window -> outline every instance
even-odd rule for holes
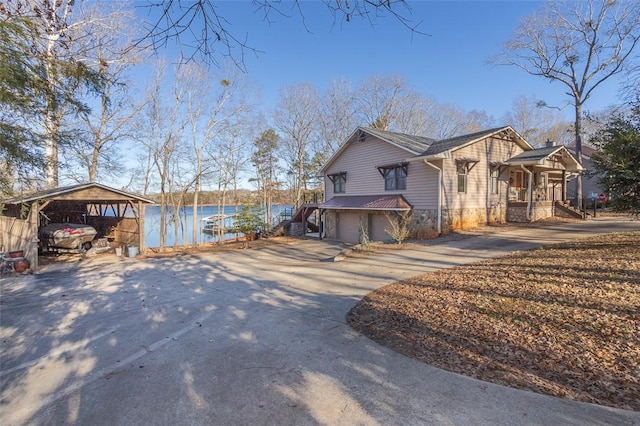
[[[490,185],[490,194],[498,194],[499,192],[498,180],[500,172],[498,168],[491,168],[490,171],[489,181]]]
[[[457,193],[467,193],[467,176],[468,172],[467,163],[464,161],[456,161],[457,179]]]
[[[346,172],[341,172],[339,173],[329,174],[328,177],[333,183],[333,192],[337,194],[338,193],[346,193]]]
[[[408,164],[404,163],[403,164],[394,166],[386,166],[378,167],[379,171],[384,178],[385,184],[385,190],[389,191],[394,190],[406,190],[406,184]]]
[[[458,193],[466,193],[467,191],[467,172],[466,168],[462,168],[464,169],[458,169],[458,175],[457,173],[458,182],[457,180],[458,189]]]
[[[345,193],[346,187],[346,175],[337,175],[335,178],[333,183],[334,187],[334,193]]]
[[[467,193],[467,178],[469,173],[475,166],[479,161],[478,159],[466,158],[458,158],[455,160],[457,175],[457,183],[458,193]]]

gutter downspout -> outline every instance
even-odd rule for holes
[[[429,166],[437,170],[438,172],[438,187],[437,216],[438,214],[437,221],[437,226],[438,234],[441,235],[442,233],[442,196],[443,178],[442,169],[428,162],[428,159],[423,159],[424,163]]]
[[[527,206],[526,215],[527,220],[531,221],[532,199],[533,191],[532,187],[533,181],[533,173],[527,169],[521,163],[520,167],[522,170],[528,174],[528,191],[529,193],[528,198],[528,202]]]

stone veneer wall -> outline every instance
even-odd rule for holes
[[[548,218],[553,217],[554,213],[554,206],[552,201],[544,201],[540,202],[534,202],[532,206],[532,210],[531,219],[532,221],[536,221]]]
[[[414,209],[412,213],[410,225],[409,225],[412,231],[411,237],[420,239],[436,237],[438,235],[437,228],[437,222],[438,210],[420,210]]]
[[[496,223],[505,223],[507,219],[507,210],[504,204],[500,204],[486,209],[482,208],[474,209],[457,209],[443,210],[442,215],[442,234],[447,234],[455,230],[468,229],[487,224]],[[410,238],[415,238],[420,239],[438,237],[437,220],[437,210],[425,210],[413,209],[410,226],[411,230]],[[333,239],[337,238],[336,219],[337,215],[335,210],[330,210],[325,213],[323,225],[326,238]],[[363,223],[366,227],[368,221],[364,220]],[[368,233],[368,228],[364,230]],[[368,213],[364,213],[365,217]]]
[[[337,215],[335,210],[327,210],[324,215],[323,226],[323,231],[326,238],[331,239],[337,239],[337,228],[336,223]]]
[[[554,216],[554,206],[552,201],[543,201],[541,202],[533,202],[532,207],[531,216],[529,220],[526,215],[527,209],[527,202],[514,202],[508,204],[507,211],[507,220],[510,222],[516,222],[520,223],[527,222],[532,222],[548,218]]]
[[[442,234],[447,234],[456,230],[468,229],[491,223],[504,223],[506,220],[506,210],[504,205],[497,205],[489,208],[465,209],[451,209],[442,211]],[[438,235],[437,228],[437,210],[413,210],[411,226],[413,238],[430,238]]]
[[[289,226],[288,236],[303,236],[305,235],[304,230],[305,232],[305,222],[291,222]]]

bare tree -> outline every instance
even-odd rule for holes
[[[302,202],[304,185],[306,175],[306,163],[311,159],[316,119],[318,108],[318,94],[311,83],[303,83],[296,85],[286,86],[281,90],[280,99],[274,114],[274,120],[282,135],[282,155],[286,162],[289,170],[294,199],[296,207]]]
[[[399,75],[390,75],[386,76],[372,75],[363,81],[359,88],[359,92],[357,100],[359,111],[366,125],[383,130],[390,130],[396,127],[396,122],[399,114],[398,112],[409,90],[405,78]]]
[[[508,124],[515,128],[523,138],[533,145],[539,147],[544,145],[545,141],[550,140],[561,144],[565,144],[569,141],[565,140],[572,125],[566,121],[560,111],[552,109],[541,107],[537,98],[521,95],[513,99],[511,109],[504,114],[502,122]]]
[[[170,0],[162,2],[148,0],[149,14],[157,16],[156,10],[160,9],[159,17],[153,19],[146,29],[146,34],[136,42],[140,45],[150,45],[156,50],[167,45],[171,42],[175,42],[182,47],[182,57],[185,62],[196,59],[201,59],[208,63],[221,64],[220,58],[231,58],[240,68],[244,69],[244,52],[260,53],[259,48],[251,43],[247,34],[238,34],[233,31],[233,23],[226,18],[222,7],[212,0]],[[415,23],[409,18],[412,8],[403,0],[321,0],[333,17],[334,25],[349,22],[355,19],[365,20],[372,24],[380,15],[390,15],[413,33],[423,34],[417,29],[421,22]],[[252,2],[256,13],[262,14],[266,23],[271,24],[271,15],[290,18],[294,14],[306,24],[305,4],[301,1],[285,2],[270,0],[255,0]]]
[[[589,0],[572,2],[566,1],[556,1],[546,4],[541,11],[523,20],[513,37],[504,45],[501,53],[490,61],[494,63],[517,66],[529,74],[559,82],[567,88],[575,113],[574,131],[577,160],[582,163],[582,130],[583,106],[596,88],[613,76],[623,72],[625,63],[640,41],[640,3],[631,1]],[[577,186],[577,197],[580,204],[582,196],[582,180],[579,176]]]
[[[410,91],[399,104],[396,114],[396,122],[393,130],[403,133],[431,137],[439,132],[433,115],[437,113],[438,105],[433,98],[419,94],[416,92]]]
[[[220,166],[215,160],[224,150],[215,146],[220,143],[220,138],[228,133],[234,124],[240,122],[252,107],[243,99],[247,99],[244,78],[240,76],[238,70],[231,67],[226,67],[214,73],[203,66],[195,64],[186,64],[181,67],[178,78],[185,91],[185,112],[188,125],[188,134],[191,140],[194,169],[194,185],[192,229],[192,241],[193,245],[198,245],[198,218],[199,196],[202,187],[203,181],[208,175],[215,174],[216,165]]]
[[[86,135],[69,143],[69,149],[64,153],[68,164],[80,163],[85,172],[78,176],[76,167],[69,167],[70,176],[80,182],[95,182],[99,171],[105,175],[115,176],[122,173],[121,162],[116,148],[118,143],[133,137],[132,121],[144,107],[144,102],[133,102],[129,74],[132,68],[142,60],[142,52],[129,49],[136,27],[135,22],[136,18],[132,10],[122,3],[99,3],[86,8],[81,4],[76,14],[79,21],[88,23],[77,29],[73,42],[73,50],[76,54],[76,59],[87,63],[101,75],[104,83],[96,105],[92,105],[92,110],[80,116],[80,133]]]
[[[169,93],[164,92],[164,80],[166,67],[163,63],[156,67],[156,74],[148,90],[147,113],[148,133],[144,139],[149,157],[149,164],[153,167],[147,171],[156,173],[160,202],[160,230],[159,239],[160,251],[164,251],[165,247],[167,230],[167,208],[169,204],[169,198],[176,186],[172,180],[181,174],[174,167],[179,161],[179,150],[185,126],[181,110],[184,94],[176,83]]]
[[[637,53],[634,58],[630,62],[630,66],[627,70],[625,76],[624,81],[620,90],[621,96],[626,102],[636,102],[640,95],[637,89],[640,85],[640,53]]]
[[[408,85],[404,77],[397,75],[372,75],[363,81],[359,88],[357,97],[358,113],[361,123],[384,130],[388,130],[437,138],[444,138],[454,136],[462,133],[475,131],[492,120],[480,111],[466,112],[462,109],[445,104],[439,104],[433,99],[417,92]]]
[[[332,81],[331,85],[322,96],[320,101],[318,117],[319,145],[316,150],[322,153],[326,159],[336,152],[356,126],[359,125],[357,111],[356,94],[349,81],[342,79]]]
[[[247,141],[251,139],[251,135],[246,135],[248,127],[241,119],[229,125],[226,130],[219,138],[215,151],[211,153],[217,166],[216,173],[218,184],[219,199],[218,208],[218,213],[223,217],[225,207],[227,204],[227,197],[230,191],[233,197],[233,202],[235,206],[235,215],[239,214],[239,207],[238,186],[240,177],[250,160],[250,154]],[[224,226],[218,228],[218,241],[223,243],[224,231]]]
[[[433,108],[429,116],[430,124],[430,128],[435,130],[434,132],[426,135],[437,139],[443,139],[453,137],[459,135],[464,134],[467,124],[467,113],[462,109],[452,104],[444,103],[445,104],[440,104]]]
[[[397,243],[399,245],[401,245],[403,241],[407,239],[411,233],[410,225],[411,221],[411,212],[405,212],[385,213],[385,218],[387,222],[388,226],[385,230]]]

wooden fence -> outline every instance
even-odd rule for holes
[[[38,232],[37,209],[32,207],[26,219],[19,219],[14,217],[0,216],[0,251],[4,252],[21,250],[24,251],[24,256],[30,263],[31,269],[36,270],[38,266]]]

